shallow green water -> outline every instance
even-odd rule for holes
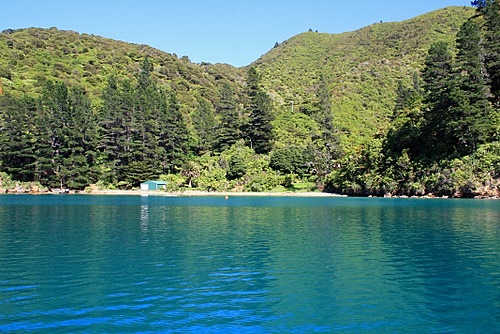
[[[280,332],[399,333],[500,333],[500,201],[327,198],[237,197],[167,197],[58,195],[1,195],[0,200],[0,332],[100,333],[127,332],[144,333],[161,332],[232,333]]]

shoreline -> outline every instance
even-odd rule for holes
[[[148,196],[180,197],[190,197],[213,196],[226,197],[235,196],[252,197],[250,196],[259,197],[348,197],[345,195],[317,192],[233,192],[229,191],[223,192],[214,192],[190,190],[176,192],[154,191],[128,190],[98,190],[87,193],[83,192],[80,194],[97,195],[125,195]]]
[[[246,197],[312,197],[323,198],[327,197],[344,198],[350,197],[355,198],[360,198],[413,199],[482,199],[499,200],[500,198],[496,196],[478,196],[469,198],[463,197],[441,196],[435,196],[430,194],[419,196],[408,196],[404,195],[400,196],[351,196],[343,194],[320,192],[235,192],[228,191],[218,192],[213,192],[197,190],[190,190],[174,192],[156,191],[126,190],[97,190],[89,193],[82,192],[79,194],[96,195],[121,195],[152,196],[175,197],[197,197],[210,196],[225,197],[227,198],[231,196]]]
[[[450,196],[437,196],[433,194],[428,194],[420,196],[393,195],[377,196],[351,196],[344,194],[320,192],[302,191],[295,192],[291,191],[273,192],[249,192],[227,191],[215,192],[198,190],[189,190],[169,192],[163,191],[143,191],[139,189],[129,190],[102,190],[94,189],[91,191],[86,191],[64,190],[56,189],[41,191],[36,191],[20,188],[14,189],[0,189],[0,194],[18,194],[41,195],[47,194],[52,195],[59,195],[66,194],[71,195],[75,194],[82,195],[103,195],[138,196],[188,197],[216,196],[229,198],[230,196],[247,197],[315,197],[319,198],[332,197],[340,198],[344,197],[375,198],[399,198],[403,199],[407,198],[418,199],[468,199],[499,200],[500,196],[492,195],[479,195],[472,197]]]

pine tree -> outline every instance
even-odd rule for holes
[[[419,85],[419,76],[416,71],[413,75],[413,82],[411,87],[406,87],[402,81],[398,80],[397,84],[396,95],[396,100],[393,117],[397,117],[399,113],[403,112],[408,111],[414,108],[418,105],[422,98]]]
[[[146,90],[154,85],[153,80],[152,82],[151,75],[152,65],[149,60],[147,56],[144,60],[138,76],[137,78],[138,84],[138,90]]]
[[[48,186],[77,189],[82,189],[94,180],[92,171],[95,159],[95,147],[96,125],[90,100],[82,89],[74,88],[70,89],[63,83],[54,83],[49,81],[46,85],[40,103],[37,128],[37,145],[39,176]]]
[[[55,83],[51,81],[47,81],[40,100],[36,127],[38,131],[36,138],[36,149],[38,153],[37,160],[38,172],[40,180],[47,186],[55,188],[65,186],[65,173],[61,173],[63,166],[63,162],[67,147],[64,133],[64,129],[67,124],[70,106],[68,97],[69,93],[67,86],[63,83]]]
[[[392,118],[391,127],[384,143],[384,150],[387,157],[394,156],[399,157],[402,152],[406,151],[411,157],[415,158],[420,154],[420,150],[422,146],[420,135],[420,126],[422,119],[421,103],[423,98],[419,83],[420,78],[418,72],[414,72],[412,78],[413,84],[409,87],[405,86],[402,81],[398,81],[398,85],[396,91],[396,96],[395,107]]]
[[[479,25],[472,20],[468,20],[462,26],[457,35],[457,48],[456,67],[453,74],[454,85],[451,93],[450,120],[448,124],[452,131],[457,152],[461,155],[473,153],[479,143],[484,143],[489,136],[492,126],[491,112],[492,110],[488,101],[488,91],[487,82],[482,70],[483,68],[481,48],[481,31]]]
[[[103,94],[103,105],[100,122],[100,137],[99,150],[101,154],[100,163],[101,175],[101,179],[112,184],[118,184],[118,182],[124,179],[124,173],[127,166],[134,161],[134,150],[136,149],[134,139],[134,131],[136,122],[134,110],[136,103],[135,91],[132,87],[129,81],[123,81],[120,86],[114,76],[108,77],[108,84]]]
[[[485,40],[483,45],[485,52],[484,58],[487,72],[489,77],[490,87],[492,95],[492,101],[497,107],[500,106],[500,4],[498,0],[485,0],[478,4],[479,11],[484,15],[486,26]]]
[[[316,109],[318,110],[315,116],[316,120],[320,127],[320,136],[314,138],[315,146],[315,166],[314,168],[317,175],[323,177],[329,174],[333,169],[337,159],[340,157],[341,153],[339,132],[334,123],[334,118],[331,109],[330,94],[327,83],[323,75],[321,75],[318,83],[318,87],[316,93],[318,101]]]
[[[169,91],[167,103],[164,109],[164,121],[161,122],[161,135],[159,139],[159,145],[165,149],[165,156],[162,160],[164,168],[164,172],[174,172],[180,169],[185,162],[189,159],[190,151],[190,141],[188,129],[183,115],[180,110],[180,106],[175,91]]]
[[[36,110],[36,101],[32,98],[25,96],[20,99],[7,95],[0,97],[0,166],[1,170],[6,172],[16,180],[23,181],[33,181],[35,177],[34,165],[37,153],[34,149],[33,144],[35,140],[33,128],[34,126],[34,117]]]
[[[69,97],[70,109],[70,114],[68,122],[64,132],[67,139],[66,155],[64,160],[63,165],[66,170],[66,185],[72,189],[82,189],[91,183],[96,181],[96,174],[95,169],[96,161],[97,131],[97,120],[93,112],[91,100],[83,89],[73,87],[70,91]]]
[[[191,118],[192,118],[193,125],[196,131],[197,139],[197,145],[196,150],[199,155],[202,155],[210,151],[214,144],[215,136],[216,121],[214,112],[213,107],[210,102],[206,99],[202,97],[198,97],[198,102],[195,109],[192,114]]]
[[[448,104],[449,80],[452,69],[452,55],[448,43],[440,41],[433,44],[429,50],[425,62],[425,67],[423,71],[424,89],[426,93],[426,97],[425,100],[428,106],[428,107],[436,109],[439,111],[445,109]]]
[[[419,141],[420,141],[421,157],[432,161],[450,154],[450,148],[454,147],[452,135],[448,125],[450,115],[449,110],[452,103],[450,95],[453,89],[452,72],[452,55],[447,43],[441,41],[433,44],[430,48],[425,61],[425,66],[422,75],[424,83],[425,99],[427,110],[424,114],[424,124]]]
[[[246,90],[246,94],[247,100],[246,109],[249,113],[250,120],[246,130],[246,135],[248,135],[251,140],[251,145],[257,154],[266,153],[271,151],[273,143],[273,135],[271,107],[271,101],[268,95],[264,92],[260,86],[260,78],[255,68],[251,67],[248,71]]]
[[[165,157],[164,149],[159,143],[159,138],[161,134],[161,128],[165,120],[162,118],[165,107],[166,109],[165,96],[151,77],[151,72],[152,66],[146,57],[137,80],[136,95],[134,109],[136,123],[135,124],[134,140],[136,144],[133,154],[135,162],[142,162],[141,164],[144,168],[144,177],[137,179],[134,183],[135,186],[142,181],[149,179],[153,176],[157,178],[162,171],[161,162]]]
[[[229,83],[224,83],[219,91],[219,99],[216,105],[216,113],[220,119],[220,124],[215,128],[216,137],[214,141],[214,151],[218,152],[222,152],[228,149],[243,137],[240,128],[240,121],[235,101],[233,92]]]

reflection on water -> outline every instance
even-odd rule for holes
[[[142,235],[142,242],[146,242],[149,241],[148,234],[149,212],[148,204],[147,202],[147,198],[143,197],[142,198],[142,202],[140,208],[140,224]]]
[[[377,333],[398,332],[489,332],[500,325],[500,245],[500,209],[498,202],[478,201],[328,198],[191,198],[88,196],[0,196],[0,332],[48,331],[52,333],[85,332],[365,332]]]

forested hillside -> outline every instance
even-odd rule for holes
[[[4,90],[15,96],[20,96],[26,93],[31,96],[39,96],[48,80],[62,82],[71,87],[83,88],[91,97],[97,107],[102,102],[101,97],[109,76],[113,74],[118,80],[129,79],[135,80],[145,58],[149,58],[152,78],[161,86],[167,86],[177,92],[179,99],[187,111],[195,105],[197,96],[204,96],[211,101],[217,100],[217,81],[224,80],[238,83],[241,87],[244,71],[227,65],[192,64],[187,56],[180,57],[147,46],[127,43],[92,35],[82,34],[72,31],[62,31],[55,28],[48,29],[31,28],[16,30],[4,30],[0,35],[0,74]]]
[[[266,88],[282,108],[290,108],[293,101],[294,108],[310,115],[318,102],[316,93],[320,78],[324,79],[330,94],[330,101],[332,112],[346,146],[357,145],[378,132],[386,129],[395,104],[397,82],[401,80],[408,85],[422,68],[425,57],[429,47],[434,41],[441,40],[452,43],[463,22],[475,13],[471,7],[449,7],[402,22],[376,23],[356,31],[337,35],[310,31],[296,36],[282,43],[255,62],[262,74]]]
[[[422,195],[431,193],[457,196],[494,195],[498,193],[499,155],[498,103],[495,82],[497,72],[494,45],[500,24],[495,26],[498,1],[485,1],[475,7],[451,7],[426,14],[404,22],[377,23],[353,32],[335,35],[309,31],[280,43],[245,69],[223,64],[194,64],[186,57],[179,57],[152,48],[54,28],[40,29],[4,30],[0,35],[0,150],[1,189],[11,186],[17,181],[49,187],[83,189],[92,185],[103,188],[133,188],[146,179],[159,178],[167,180],[170,190],[189,188],[204,190],[280,191],[285,190],[324,190],[359,195]],[[437,87],[433,66],[448,68],[441,87]],[[475,44],[478,54],[463,54]],[[440,147],[429,145],[429,141],[443,143]],[[476,90],[475,99],[466,93]],[[445,97],[437,103],[432,96]],[[434,65],[442,56],[445,62]],[[476,22],[473,28],[464,22]]]

